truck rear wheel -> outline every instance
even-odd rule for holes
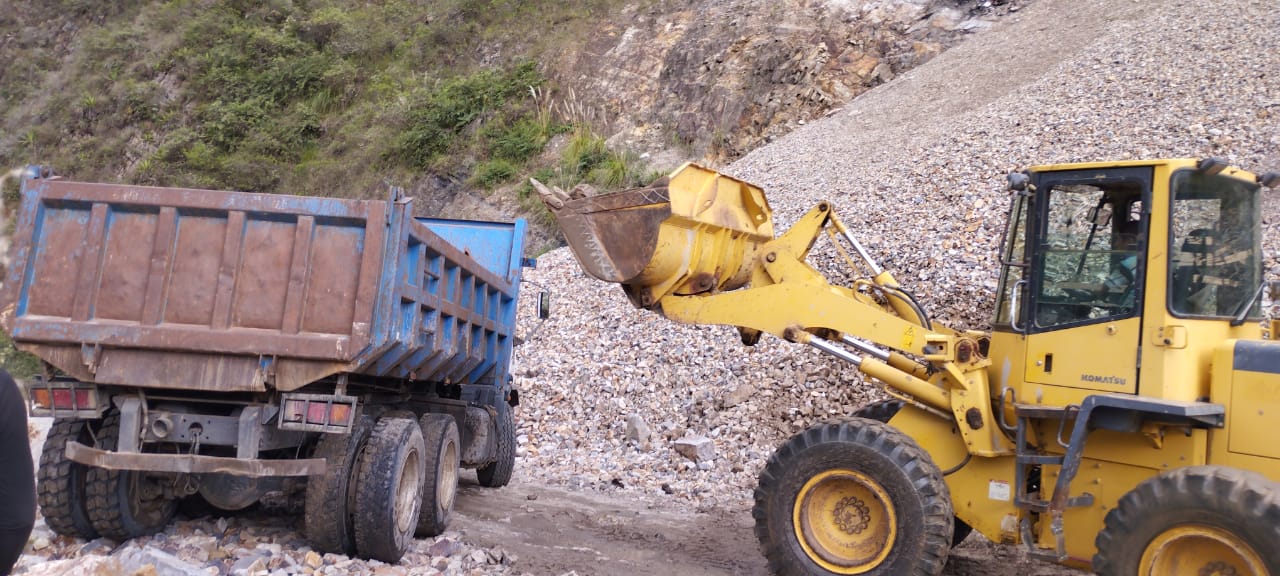
[[[1093,559],[1093,570],[1101,576],[1181,574],[1280,574],[1280,557],[1275,552],[1276,543],[1280,541],[1280,485],[1256,473],[1218,466],[1194,466],[1163,473],[1144,481],[1123,497],[1105,517],[1104,527],[1095,540],[1097,552]]]
[[[759,478],[753,512],[756,534],[773,573],[787,575],[831,574],[904,575],[934,576],[941,572],[948,554],[952,535],[952,505],[942,475],[927,453],[905,434],[885,424],[870,419],[854,418],[845,421],[816,425],[790,439],[773,454]]]
[[[416,535],[424,537],[437,536],[447,528],[453,507],[457,489],[460,457],[459,436],[455,419],[450,415],[429,413],[422,416],[420,423],[425,443],[424,457],[426,472],[422,490],[421,506],[417,523]]]
[[[87,473],[87,515],[99,535],[121,541],[154,533],[164,528],[173,517],[177,507],[177,499],[165,495],[163,482],[145,471],[125,470],[109,470],[90,466]],[[119,414],[109,412],[97,434],[100,449],[116,450],[119,434]]]
[[[506,486],[512,478],[514,470],[516,453],[516,434],[513,407],[502,401],[497,405],[496,432],[496,461],[477,469],[477,477],[480,485],[493,488]]]
[[[852,416],[870,419],[880,422],[887,423],[900,411],[904,404],[902,400],[892,398],[868,403],[854,412]],[[972,527],[957,517],[953,519],[954,524],[952,542],[952,547],[957,546],[963,542],[972,531]]]
[[[374,419],[363,415],[356,420],[352,429],[348,434],[324,434],[314,450],[312,457],[326,459],[326,474],[308,477],[305,501],[305,528],[308,540],[317,551],[349,555],[354,555],[356,551],[352,510],[354,510],[354,490],[353,473],[358,467],[357,457],[373,426]]]
[[[416,420],[397,417],[384,417],[378,420],[361,454],[356,490],[354,524],[358,555],[394,564],[399,561],[412,543],[419,517],[424,479],[426,474],[426,451],[421,428]]]
[[[67,458],[64,451],[68,442],[78,442],[85,445],[93,445],[93,437],[89,428],[90,421],[81,420],[55,419],[43,445],[37,476],[37,499],[41,513],[52,530],[61,535],[90,540],[99,536],[88,516],[86,482],[88,468]]]

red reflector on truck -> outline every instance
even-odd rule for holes
[[[343,432],[350,428],[353,418],[356,401],[355,397],[332,395],[304,394],[287,394],[283,399],[279,425],[280,429],[305,430],[331,432]]]
[[[78,416],[90,417],[99,410],[96,388],[81,383],[59,382],[48,383],[40,382],[31,386],[30,393],[32,408],[39,415],[45,415],[49,412],[68,412]]]
[[[35,406],[42,409],[73,410],[79,409],[84,410],[92,409],[96,407],[91,391],[87,390],[53,389],[41,389],[33,391],[32,395]]]

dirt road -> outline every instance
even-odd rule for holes
[[[519,483],[497,491],[481,489],[472,479],[463,478],[451,527],[462,532],[466,540],[483,547],[501,547],[516,555],[515,569],[538,575],[559,575],[571,572],[581,575],[649,576],[677,574],[691,576],[731,575],[742,576],[768,574],[753,533],[753,521],[748,507],[697,512],[623,493],[612,494],[577,492]],[[955,550],[943,575],[953,576],[1065,576],[1084,574],[1027,558],[1017,547],[993,545],[976,534]]]
[[[536,574],[562,574],[573,570],[579,574],[644,575],[745,575],[766,574],[765,564],[756,547],[748,510],[729,510],[706,513],[687,512],[631,496],[575,492],[533,485],[513,485],[498,491],[482,489],[472,481],[462,481],[451,528],[461,531],[468,542],[485,547],[500,546],[518,556],[514,568]]]

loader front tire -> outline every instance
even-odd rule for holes
[[[412,544],[419,518],[426,467],[425,446],[421,427],[416,419],[384,416],[378,420],[362,451],[356,482],[354,525],[357,551],[360,556],[392,564],[398,563]]]
[[[1101,576],[1183,574],[1280,574],[1280,556],[1274,552],[1280,540],[1280,485],[1257,473],[1219,466],[1194,466],[1163,473],[1144,481],[1120,499],[1116,507],[1106,515],[1103,529],[1095,539],[1097,552],[1093,559],[1092,569]]]
[[[902,400],[891,398],[866,404],[854,412],[852,416],[870,419],[880,422],[887,423],[900,411],[904,404]],[[972,527],[957,517],[953,519],[954,524],[952,542],[952,548],[960,545],[969,535],[972,531]]]
[[[903,433],[879,421],[853,417],[845,421],[816,425],[790,439],[775,452],[760,475],[754,498],[755,532],[773,573],[784,575],[830,574],[862,574],[876,576],[937,576],[945,564],[952,537],[952,504],[942,474],[926,452]]]
[[[425,443],[425,456],[426,470],[416,534],[423,537],[432,537],[443,533],[447,527],[453,509],[458,483],[460,452],[459,436],[455,420],[449,414],[423,414],[420,423]]]

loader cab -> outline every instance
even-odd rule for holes
[[[1012,202],[1003,252],[993,342],[1001,389],[1013,387],[1021,398],[1033,397],[1044,403],[1069,404],[1097,392],[1136,394],[1191,400],[1207,395],[1211,348],[1229,337],[1254,337],[1251,327],[1230,327],[1233,317],[1260,318],[1260,302],[1249,303],[1262,279],[1258,204],[1259,188],[1250,174],[1192,160],[1046,166],[1025,172]]]

